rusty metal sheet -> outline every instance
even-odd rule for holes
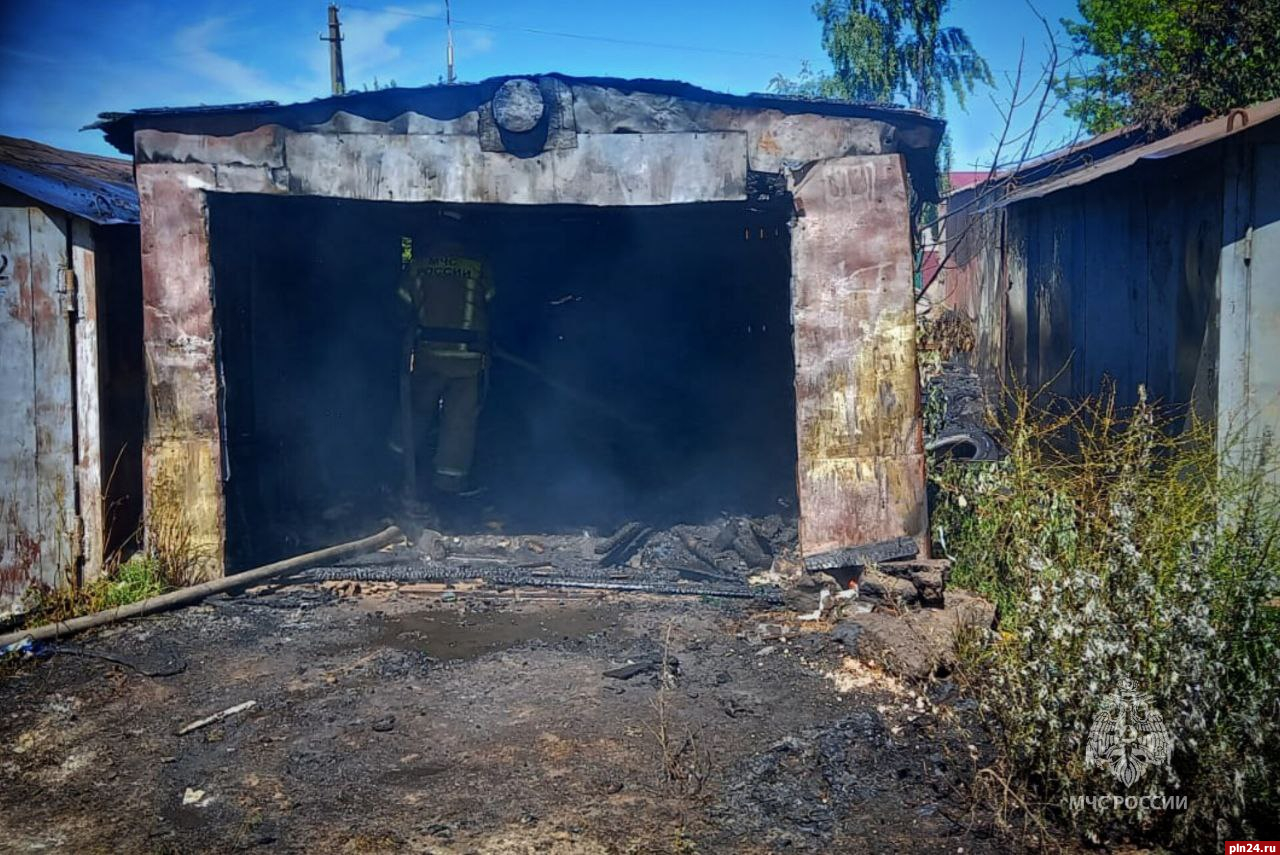
[[[481,150],[476,138],[427,135],[345,135],[289,133],[285,140],[291,192],[298,194],[389,201],[481,202],[518,204],[647,205],[744,200],[747,167],[746,136],[740,133],[582,135],[578,147],[549,150],[528,159]]]
[[[66,239],[61,216],[56,219],[40,207],[0,207],[0,402],[0,531],[0,614],[17,611],[25,591],[32,583],[58,584],[75,565],[75,484],[73,478],[71,359],[69,324],[62,292]]]
[[[801,550],[806,557],[907,537],[918,540],[921,555],[928,555],[923,444],[915,348],[915,320],[907,188],[902,159],[894,154],[819,161],[792,182],[798,217],[792,235],[792,283]]]
[[[37,510],[35,419],[29,236],[30,225],[29,210],[24,207],[0,207],[0,402],[0,521],[0,616],[15,612],[29,583],[39,555],[40,546]]]
[[[209,575],[222,573],[225,524],[223,505],[211,277],[205,192],[215,187],[214,167],[205,165],[141,164],[136,171],[142,208],[141,233],[144,337],[150,416],[144,448],[144,495],[149,520],[158,513],[187,527],[195,546],[206,556]]]

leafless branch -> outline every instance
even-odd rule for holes
[[[950,204],[934,219],[919,226],[921,234],[962,216],[984,210],[990,202],[1001,198],[1016,186],[1020,176],[1027,167],[1071,152],[1083,136],[1083,128],[1079,125],[1067,142],[1051,147],[1045,155],[1036,154],[1046,119],[1061,109],[1062,101],[1058,88],[1062,69],[1079,59],[1079,52],[1073,52],[1064,59],[1051,25],[1042,13],[1028,0],[1028,6],[1043,27],[1047,53],[1034,82],[1028,83],[1025,40],[1021,45],[1017,65],[1011,77],[1008,98],[1002,101],[993,96],[992,101],[1001,119],[1001,125],[984,178],[974,188],[968,198],[958,204]],[[946,269],[954,269],[952,259],[968,233],[979,222],[977,217],[967,216],[959,235],[944,230],[946,248],[943,257],[917,295],[921,300]],[[1031,104],[1035,104],[1025,127],[1019,128],[1020,118]],[[1041,179],[1064,167],[1059,164],[1052,167]],[[1015,153],[1007,162],[1003,159],[1007,149]]]

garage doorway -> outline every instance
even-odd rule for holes
[[[431,497],[448,532],[560,533],[610,529],[635,518],[656,525],[705,522],[724,514],[764,514],[795,507],[796,445],[790,314],[789,197],[765,203],[728,202],[646,207],[463,205],[376,202],[238,194],[208,194],[225,444],[228,566],[234,570],[358,534],[399,510],[403,470],[396,446],[401,355],[395,292],[404,257],[446,220],[464,234],[468,251],[489,261],[496,287],[490,310],[494,351],[480,416],[470,498]]]

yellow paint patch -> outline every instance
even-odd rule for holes
[[[216,442],[207,440],[166,438],[149,443],[145,457],[146,463],[148,538],[149,544],[154,534],[152,529],[158,524],[174,528],[189,540],[191,548],[200,554],[204,579],[220,577],[224,571],[224,518]]]

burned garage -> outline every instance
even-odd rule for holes
[[[266,103],[110,114],[100,124],[112,144],[134,157],[140,199],[149,416],[144,462],[147,507],[176,509],[203,550],[208,575],[221,575],[376,529],[380,520],[411,516],[448,534],[608,534],[631,520],[646,528],[773,515],[798,525],[802,553],[819,567],[928,552],[915,351],[910,220],[913,206],[935,198],[934,156],[942,124],[914,111],[763,96],[730,96],[674,82],[542,76],[352,94],[288,106]],[[412,293],[416,272],[440,260],[468,265],[458,319],[437,321],[451,297]]]
[[[350,4],[12,4],[0,140],[0,469],[0,640],[0,851],[565,854],[1201,852],[1280,834],[1280,491],[1274,434],[1280,429],[1280,144],[1280,3],[1179,3],[1090,0],[1049,20],[1028,5],[865,2],[760,5]]]

